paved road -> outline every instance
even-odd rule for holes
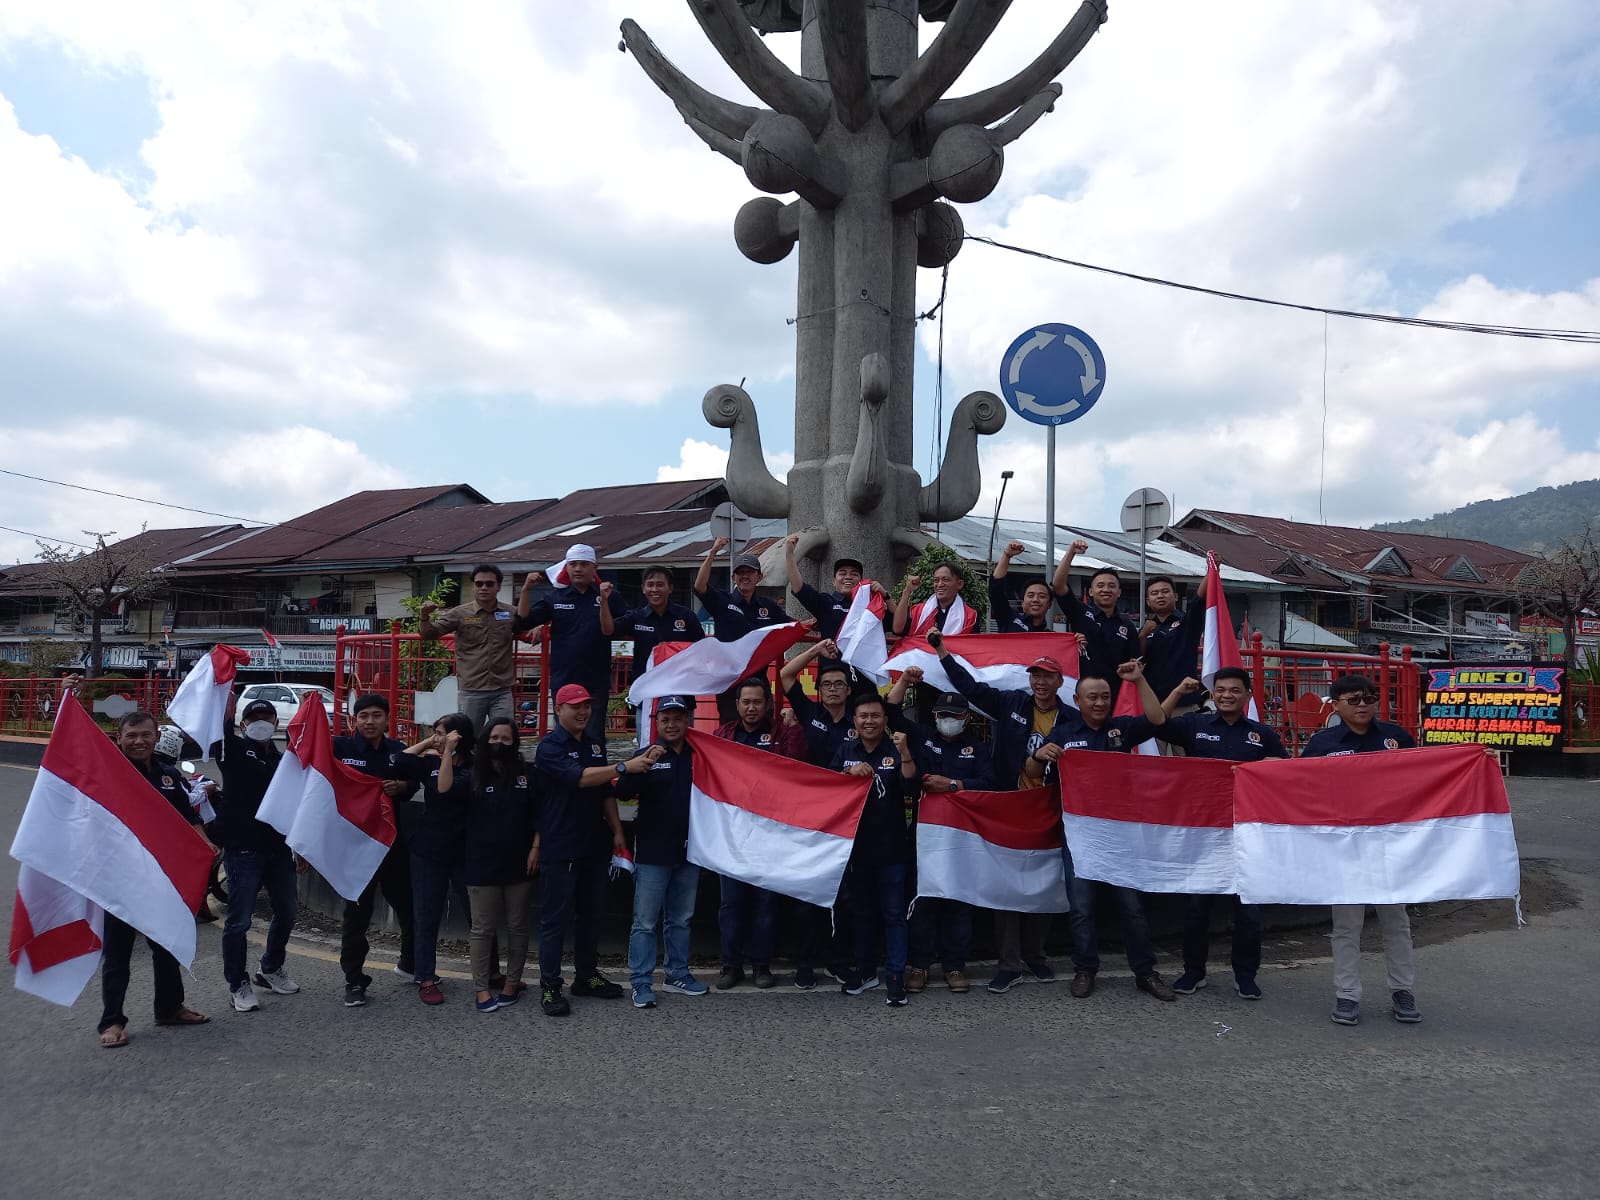
[[[1600,1018],[1592,972],[1600,953],[1600,784],[1517,782],[1513,787],[1525,857],[1545,859],[1577,905],[1538,915],[1524,930],[1489,930],[1418,948],[1420,1027],[1399,1027],[1381,1009],[1381,962],[1367,956],[1368,1016],[1355,1030],[1331,1025],[1325,942],[1305,938],[1305,959],[1265,973],[1266,1001],[1250,1006],[1220,987],[1163,1006],[1108,972],[1094,998],[1074,1002],[1062,986],[1024,986],[1003,997],[928,992],[903,1010],[822,990],[664,998],[659,1010],[637,1013],[623,1002],[578,1002],[570,1020],[549,1021],[533,1005],[479,1016],[456,984],[447,1007],[426,1010],[402,984],[382,976],[367,1010],[342,1008],[337,968],[317,945],[298,945],[290,967],[306,988],[298,997],[264,997],[258,1014],[227,1011],[214,926],[203,927],[190,1001],[216,1018],[202,1029],[153,1029],[147,960],[135,959],[130,1048],[106,1053],[94,1044],[95,988],[70,1011],[0,990],[0,1149],[6,1198],[271,1196],[276,1197],[644,1194],[734,1197],[802,1192],[843,1197],[967,1194],[1054,1197],[1596,1197]],[[0,766],[0,831],[10,838],[32,773]],[[0,889],[14,886],[14,864],[5,859]]]

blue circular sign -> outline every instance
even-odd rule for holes
[[[1071,325],[1052,323],[1030,328],[1014,341],[1003,356],[1000,373],[1001,391],[1008,405],[1023,419],[1042,425],[1058,425],[1080,419],[1095,405],[1105,386],[1105,360],[1099,347],[1084,331]]]

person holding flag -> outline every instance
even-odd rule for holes
[[[1208,575],[1188,607],[1180,613],[1177,609],[1177,595],[1173,579],[1163,575],[1150,578],[1146,584],[1146,618],[1139,634],[1140,651],[1151,688],[1158,697],[1166,698],[1195,671],[1205,626],[1211,575],[1208,568]],[[1199,701],[1197,697],[1187,703],[1190,708]]]
[[[855,589],[863,580],[864,567],[860,561],[851,557],[839,557],[833,564],[833,592],[824,593],[805,582],[796,559],[797,547],[803,535],[791,533],[785,540],[785,557],[789,589],[801,605],[816,618],[819,637],[836,639],[848,614]],[[881,597],[886,595],[881,585],[874,581],[867,581],[874,595]]]
[[[1136,685],[1145,716],[1114,716],[1111,681],[1084,671],[1078,680],[1076,719],[1058,725],[1041,746],[1030,755],[1024,767],[1024,777],[1048,783],[1058,759],[1068,749],[1127,753],[1152,737],[1165,720],[1165,713],[1144,676],[1141,663],[1134,659],[1118,667],[1118,677]],[[1095,918],[1096,898],[1102,884],[1074,876],[1070,847],[1064,843],[1062,851],[1071,903],[1070,921],[1074,975],[1069,988],[1073,998],[1086,998],[1093,993],[1100,963]],[[1173,1001],[1176,995],[1156,969],[1156,954],[1138,891],[1125,887],[1110,885],[1117,903],[1124,943],[1137,988],[1161,1001]]]
[[[1088,543],[1080,537],[1071,543],[1056,569],[1053,579],[1053,591],[1070,628],[1085,637],[1083,665],[1086,673],[1108,680],[1115,678],[1117,666],[1139,654],[1139,627],[1117,607],[1121,596],[1120,577],[1110,568],[1097,569],[1090,577],[1088,593],[1092,604],[1088,606],[1072,591],[1070,569],[1075,557],[1088,551]]]
[[[965,575],[958,565],[948,562],[938,564],[932,575],[932,595],[918,606],[914,619],[908,616],[913,592],[921,585],[920,576],[908,575],[903,583],[892,618],[892,632],[897,636],[909,635],[922,638],[934,631],[951,636],[974,632],[977,613],[966,606],[960,595],[966,581]]]
[[[1174,710],[1203,688],[1198,679],[1186,678],[1162,702],[1168,719],[1156,729],[1156,738],[1180,747],[1188,756],[1238,762],[1259,762],[1266,758],[1289,758],[1288,752],[1274,729],[1246,715],[1251,695],[1251,676],[1240,666],[1219,667],[1212,677],[1211,694],[1214,709],[1173,716]],[[1205,987],[1213,894],[1192,894],[1184,897],[1183,972],[1171,985],[1174,992],[1185,996]],[[1231,961],[1237,995],[1250,1001],[1263,998],[1257,979],[1261,960],[1261,922],[1259,906],[1242,904],[1236,896],[1228,897],[1234,912]]]
[[[991,574],[989,584],[990,614],[1000,633],[1039,633],[1051,631],[1049,613],[1052,597],[1051,587],[1043,581],[1032,581],[1024,587],[1020,605],[1014,600],[1006,583],[1011,560],[1025,552],[1026,548],[1021,541],[1011,541],[1006,545]]]
[[[670,567],[655,564],[644,571],[642,585],[645,604],[624,613],[614,624],[615,637],[631,639],[633,644],[630,685],[641,677],[651,664],[652,651],[659,645],[667,643],[690,643],[702,640],[705,634],[702,624],[689,607],[672,602],[673,576]]]

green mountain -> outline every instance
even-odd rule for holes
[[[1373,528],[1386,531],[1428,534],[1476,539],[1532,553],[1547,552],[1563,540],[1578,537],[1587,523],[1600,533],[1600,478],[1545,488],[1503,499],[1476,502],[1429,518],[1379,524]]]

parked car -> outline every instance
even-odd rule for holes
[[[236,704],[235,721],[240,723],[246,705],[255,700],[265,700],[271,702],[277,711],[281,731],[293,717],[308,694],[315,694],[321,697],[331,725],[334,717],[335,696],[329,689],[315,685],[266,683],[250,685],[244,688]]]

